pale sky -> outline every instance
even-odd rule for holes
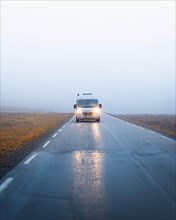
[[[72,112],[77,93],[91,91],[99,98],[105,112],[121,114],[138,114],[142,113],[155,114],[175,114],[175,1],[82,1],[36,1],[1,1],[1,104],[8,106],[25,107],[63,112]]]

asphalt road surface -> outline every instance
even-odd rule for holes
[[[101,122],[84,122],[76,123],[74,118],[67,123],[51,136],[40,146],[5,176],[1,179],[0,198],[0,220],[7,220],[101,220],[170,220],[175,219],[176,203],[175,204],[176,195],[175,186],[176,182],[175,167],[176,163],[175,152],[175,141],[152,131],[125,122],[103,113]]]

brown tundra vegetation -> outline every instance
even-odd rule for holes
[[[116,117],[123,120],[139,125],[143,127],[151,129],[156,131],[160,133],[169,137],[174,138],[176,137],[176,115],[152,115],[145,114],[141,115],[113,115]]]
[[[68,113],[0,113],[0,176],[4,175],[4,169],[7,169],[7,171],[11,168],[27,155],[34,148],[26,147],[27,144],[34,140],[34,141],[40,139],[44,135],[51,131],[58,125],[65,120],[67,120],[74,114]]]
[[[26,144],[32,140],[38,137],[48,131],[54,127],[60,122],[64,120],[68,117],[70,116],[70,114],[52,113],[0,113],[0,153],[1,155],[7,152],[8,151],[12,151],[17,150],[21,148]]]

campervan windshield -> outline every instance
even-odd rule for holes
[[[88,108],[93,107],[97,107],[98,105],[98,100],[96,99],[79,99],[81,100],[77,100],[77,106],[80,107]]]

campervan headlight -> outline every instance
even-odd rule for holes
[[[100,112],[100,111],[99,107],[95,107],[94,110],[94,114],[99,114]]]
[[[82,109],[81,108],[77,108],[76,113],[78,114],[82,114]]]

